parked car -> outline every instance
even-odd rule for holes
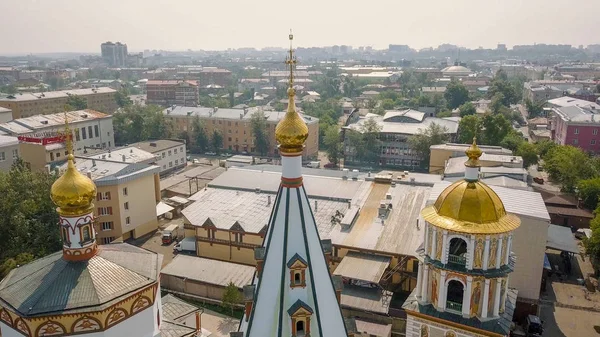
[[[325,168],[335,168],[336,166],[336,165],[332,163],[328,163],[323,166]]]
[[[535,177],[534,176],[533,181],[539,184],[543,184],[544,183],[544,179],[540,177]]]
[[[205,155],[208,155],[213,156],[217,154],[214,152],[205,152]]]

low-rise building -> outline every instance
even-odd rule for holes
[[[177,131],[192,131],[191,126],[194,119],[199,118],[210,138],[216,130],[223,136],[223,149],[238,153],[251,153],[258,154],[256,147],[251,124],[252,115],[261,108],[251,108],[239,109],[227,108],[187,107],[177,106],[163,110],[164,117],[173,121]],[[317,118],[301,114],[310,130],[303,152],[303,159],[317,156],[318,150],[319,122]],[[278,154],[277,144],[275,138],[275,128],[280,119],[284,116],[286,112],[280,111],[263,111],[266,118],[269,143],[269,149],[266,155],[273,156]]]
[[[552,109],[551,135],[554,142],[561,145],[570,145],[578,147],[587,152],[594,153],[600,153],[600,137],[598,134],[600,127],[600,109],[589,105],[585,107],[579,106],[569,106]],[[596,105],[597,104],[585,101],[587,103]]]
[[[17,137],[2,135],[0,135],[0,172],[4,172],[9,171],[14,163],[20,156],[19,142]]]
[[[434,123],[444,128],[445,132],[451,140],[455,138],[458,128],[460,118],[454,117],[443,118],[431,117],[426,117],[426,113],[409,109],[400,111],[391,110],[386,112],[384,116],[382,116],[370,113],[363,117],[359,116],[345,127],[344,147],[345,165],[361,165],[366,164],[386,167],[409,168],[412,170],[422,166],[427,166],[428,163],[423,163],[423,158],[418,154],[412,150],[408,142],[409,137],[417,134]],[[348,132],[362,132],[362,126],[368,119],[372,119],[376,122],[380,129],[378,138],[380,142],[379,157],[377,162],[367,163],[363,163],[356,155],[356,150],[349,136]]]
[[[78,89],[37,93],[23,93],[10,95],[5,98],[0,98],[0,107],[12,109],[13,119],[17,119],[41,114],[45,115],[63,112],[70,96],[78,96],[86,100],[87,108],[98,111],[111,114],[117,110],[118,106],[115,99],[116,90],[105,87],[100,88]]]
[[[0,131],[12,136],[18,137],[20,143],[21,158],[33,170],[48,170],[66,160],[66,151],[63,134],[65,122],[65,115],[68,120],[73,133],[75,155],[81,155],[88,149],[110,149],[114,147],[114,137],[112,121],[112,115],[106,114],[88,109],[47,115],[38,115],[25,118],[16,119],[7,123],[0,123]]]
[[[154,104],[164,106],[178,105],[183,106],[189,106],[193,107],[198,105],[199,93],[199,87],[197,81],[187,80],[148,80],[146,83],[146,91],[147,95],[146,100],[146,104]]]
[[[97,188],[97,195],[94,204],[94,214],[98,219],[97,238],[99,243],[106,244],[111,242],[118,238],[125,240],[138,238],[157,229],[158,223],[156,212],[156,205],[161,200],[160,189],[159,170],[158,166],[139,163],[128,163],[82,157],[76,157],[76,168],[93,180]],[[66,169],[66,164],[61,167],[61,171]]]
[[[429,173],[436,174],[440,174],[444,173],[444,169],[446,166],[446,162],[451,158],[464,156],[465,151],[469,148],[470,144],[445,143],[447,144],[432,145],[430,148],[430,154]],[[498,155],[511,156],[513,151],[498,146],[494,146],[478,145],[485,155]]]
[[[12,110],[6,108],[0,107],[0,123],[5,123],[11,121],[13,118]]]
[[[563,96],[555,99],[548,100],[548,106],[555,108],[571,107],[573,106],[600,111],[600,104],[593,102],[576,98],[574,98],[567,96]]]
[[[446,87],[444,86],[440,86],[442,87],[423,87],[421,88],[421,92],[422,94],[431,98],[438,95],[441,96],[443,96],[446,90]]]
[[[167,139],[163,140],[152,140],[135,143],[130,145],[129,147],[133,147],[144,151],[151,154],[156,158],[154,162],[160,169],[160,175],[163,176],[174,171],[184,168],[187,164],[186,145],[184,141],[180,140],[174,140]]]

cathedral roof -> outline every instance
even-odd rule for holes
[[[157,282],[162,262],[162,256],[158,254],[127,244],[121,244],[102,245],[97,254],[88,260],[75,262],[64,260],[62,252],[58,252],[12,270],[0,283],[0,303],[4,302],[23,316],[46,316],[52,314],[77,312],[83,309],[87,311],[101,310],[106,307],[138,290]]]

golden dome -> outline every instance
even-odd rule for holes
[[[78,171],[74,164],[74,155],[68,154],[68,166],[66,172],[59,178],[55,181],[51,188],[51,198],[55,204],[59,207],[59,212],[62,215],[80,215],[93,210],[93,201],[96,196],[96,186],[92,180]]]
[[[296,112],[294,104],[295,104],[294,100],[295,90],[291,88],[288,90],[289,102],[288,109],[283,119],[277,124],[275,132],[276,139],[280,145],[280,152],[287,153],[298,153],[302,152],[304,144],[308,136],[308,128],[303,118]]]

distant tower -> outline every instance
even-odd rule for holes
[[[288,109],[286,115],[278,124],[275,131],[282,160],[282,174],[280,187],[274,205],[263,247],[256,250],[257,260],[261,260],[253,285],[243,288],[246,299],[246,313],[241,322],[239,332],[233,332],[231,336],[256,337],[281,337],[300,336],[323,337],[348,337],[334,285],[331,278],[309,201],[303,185],[303,180],[301,172],[303,147],[308,135],[308,129],[304,119],[295,111],[294,68],[296,61],[291,44],[293,37],[290,33],[290,47],[289,56],[286,62],[289,67],[290,75],[288,89]]]
[[[511,252],[513,231],[520,226],[519,217],[507,213],[502,202],[496,193],[479,179],[479,158],[482,153],[474,140],[472,145],[466,152],[469,159],[466,163],[465,178],[452,184],[443,191],[434,204],[422,210],[421,214],[425,221],[423,250],[420,250],[417,287],[403,305],[407,313],[406,337],[439,336],[451,337],[462,336],[508,336],[516,298],[516,290],[508,289],[508,278],[515,265]]]
[[[63,243],[62,251],[44,257],[12,270],[0,283],[0,334],[4,337],[72,336],[89,337],[160,337],[161,305],[159,277],[163,256],[137,247],[122,243],[111,244],[100,247],[96,243],[94,208],[93,201],[96,197],[96,187],[93,181],[75,168],[71,133],[65,113],[65,139],[68,155],[67,171],[51,186],[51,198],[58,208],[59,226]]]

